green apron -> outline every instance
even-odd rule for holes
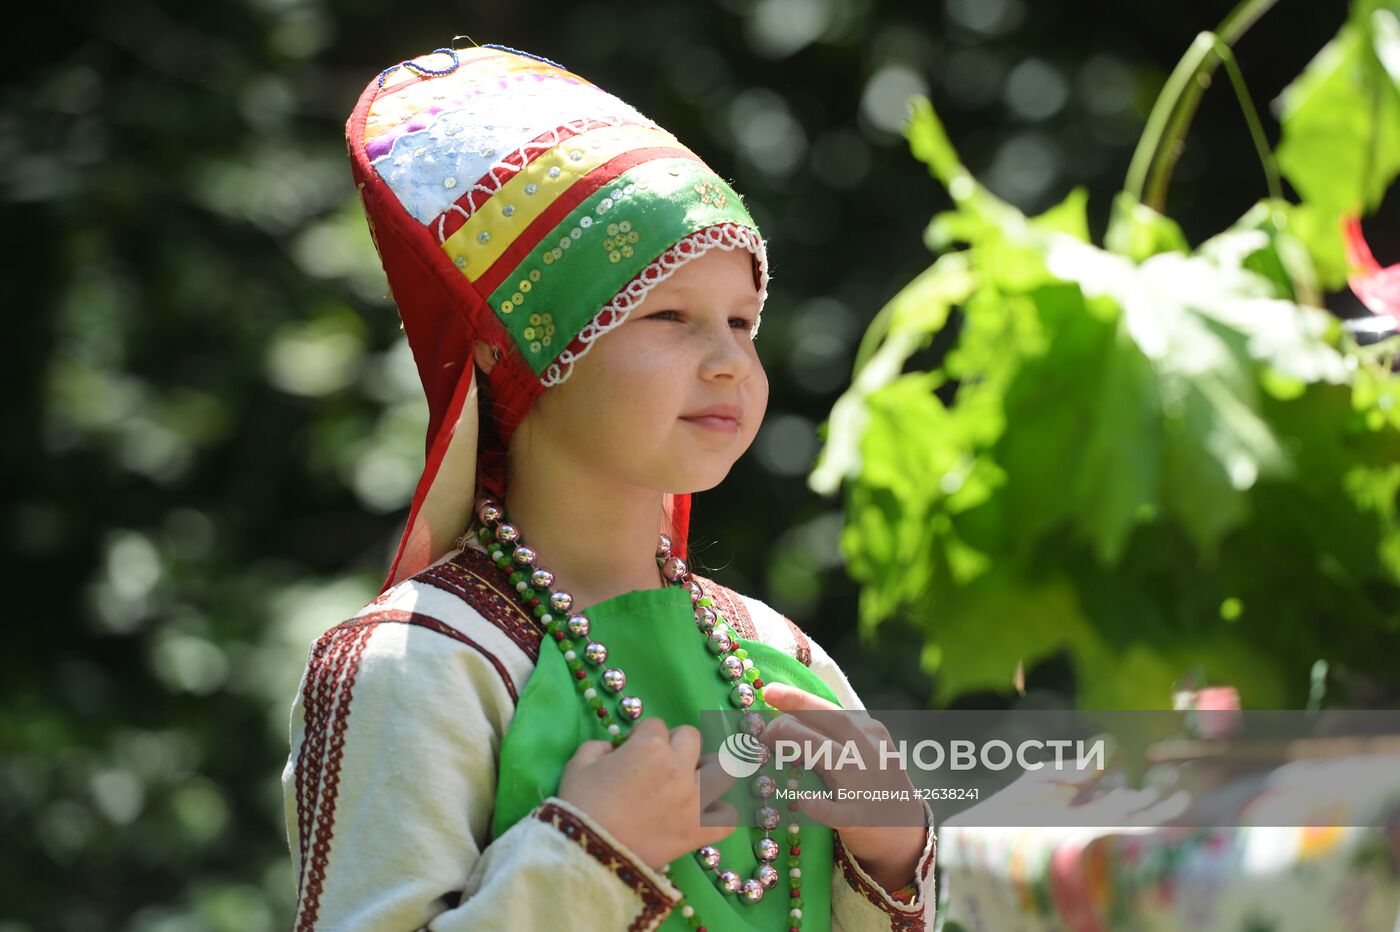
[[[700,728],[700,709],[733,710],[728,698],[730,686],[717,675],[717,661],[696,626],[688,592],[670,588],[631,591],[584,610],[591,623],[591,637],[608,646],[608,666],[620,667],[628,676],[624,694],[642,697],[645,716],[658,716],[671,728],[687,723]],[[495,838],[557,791],[565,764],[584,740],[608,738],[598,717],[587,707],[555,642],[548,635],[541,644],[540,659],[518,702],[514,718],[502,741],[492,831]],[[711,932],[770,932],[788,929],[786,819],[772,834],[784,851],[775,864],[782,878],[757,905],[744,903],[737,896],[723,894],[690,852],[671,862],[670,877]],[[803,817],[801,839],[803,932],[829,931],[833,830]],[[738,638],[766,682],[784,682],[836,703],[830,689],[801,662],[764,643]],[[724,866],[747,880],[758,863],[752,847],[763,831],[742,823],[718,844]],[[691,930],[691,923],[674,909],[659,929],[674,932]],[[599,668],[588,666],[591,681],[596,682]],[[749,781],[740,779],[730,793],[747,786]],[[786,804],[773,803],[786,816]]]

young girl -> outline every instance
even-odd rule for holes
[[[295,704],[283,786],[290,848],[298,873],[297,929],[866,930],[932,930],[934,821],[924,805],[922,826],[833,828],[800,821],[796,804],[764,806],[757,825],[702,826],[701,813],[725,814],[719,793],[730,781],[699,753],[701,709],[854,709],[862,706],[835,662],[789,620],[765,604],[692,573],[685,563],[691,493],[716,486],[754,439],[767,404],[767,381],[754,344],[768,279],[765,244],[735,191],[672,135],[623,102],[552,62],[498,46],[437,51],[389,68],[368,85],[346,127],[352,166],[430,406],[427,464],[382,594],[315,642]],[[774,783],[757,778],[752,791],[769,801]]]

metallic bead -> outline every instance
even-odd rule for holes
[[[747,682],[736,684],[732,689],[730,695],[730,702],[736,707],[742,709],[747,709],[752,705],[756,697],[755,689]]]
[[[757,825],[767,831],[770,831],[778,826],[781,820],[778,810],[770,806],[765,805],[756,810],[755,815],[755,821]]]
[[[763,898],[767,888],[757,879],[750,879],[742,882],[740,890],[740,895],[743,901],[750,904],[754,904],[760,902]]]
[[[552,585],[554,581],[554,577],[553,573],[545,569],[536,569],[531,575],[530,581],[533,587],[541,589],[549,589]]]
[[[777,792],[777,787],[776,782],[773,777],[767,774],[761,774],[752,781],[751,786],[751,791],[755,796],[765,799],[772,797]]]
[[[601,676],[601,681],[604,688],[614,693],[618,693],[625,687],[627,680],[625,674],[621,669],[613,668],[609,668],[604,670]]]
[[[770,862],[776,860],[780,854],[780,848],[777,842],[773,838],[765,837],[758,840],[754,845],[755,856],[762,862]]]
[[[657,558],[665,558],[670,556],[673,544],[671,538],[665,534],[660,534],[656,553]]]
[[[732,654],[728,654],[722,659],[719,666],[720,675],[727,680],[738,680],[743,674],[743,669],[741,660]]]
[[[718,621],[719,617],[715,611],[709,606],[697,606],[696,615],[696,622],[699,629],[708,633]]]
[[[550,605],[552,609],[562,614],[568,612],[572,606],[573,602],[572,596],[567,592],[561,590],[551,594],[550,599]]]
[[[763,715],[755,711],[748,711],[741,717],[740,724],[740,730],[744,733],[757,737],[761,735],[766,728],[767,723]]]
[[[623,716],[634,721],[640,718],[643,713],[643,704],[640,698],[633,696],[622,697],[619,703],[619,710]]]
[[[733,894],[738,893],[742,886],[743,880],[735,871],[726,869],[720,872],[717,876],[716,882],[719,889],[723,892],[729,894]]]
[[[520,532],[513,524],[507,523],[502,523],[496,530],[496,536],[497,540],[503,543],[511,543],[517,541],[520,537]]]
[[[690,591],[692,606],[697,605],[700,599],[704,597],[704,592],[699,582],[693,579],[686,581],[682,588]]]
[[[521,545],[514,550],[512,557],[515,563],[525,566],[532,565],[537,556],[536,552],[527,546]]]
[[[733,644],[727,632],[718,628],[711,632],[707,639],[707,646],[712,653],[719,654],[727,653],[733,648]]]
[[[606,661],[608,653],[606,646],[602,642],[592,641],[584,647],[584,659],[589,663],[595,665],[601,665]]]
[[[697,850],[696,855],[701,865],[708,870],[714,870],[719,864],[721,859],[721,855],[717,848],[707,845]]]
[[[780,881],[780,875],[776,868],[769,864],[764,863],[758,866],[754,874],[754,878],[766,889],[771,889]]]
[[[684,560],[675,556],[669,556],[665,561],[662,567],[662,571],[665,578],[670,581],[675,582],[680,581],[685,578],[688,568]]]
[[[570,637],[579,639],[586,638],[589,634],[591,626],[589,619],[585,616],[580,614],[570,616],[567,622],[567,630]]]

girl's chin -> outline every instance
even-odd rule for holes
[[[731,462],[721,470],[703,470],[687,471],[687,474],[668,484],[667,488],[674,494],[692,494],[711,490],[721,484],[727,476],[733,464]]]

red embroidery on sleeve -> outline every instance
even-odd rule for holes
[[[692,573],[693,577],[699,582],[704,593],[714,600],[716,609],[734,628],[740,637],[750,640],[758,640],[758,635],[750,614],[741,596],[732,590],[704,577]]]
[[[860,874],[838,833],[835,840],[835,858],[847,883],[889,917],[891,932],[925,932],[924,904],[903,904],[906,908],[901,910],[887,902],[878,887]],[[936,840],[929,853],[919,865],[919,878],[926,881],[929,868],[932,864]]]
[[[637,894],[643,903],[643,910],[628,927],[628,932],[638,932],[649,927],[674,906],[676,901],[635,868],[634,862],[607,841],[569,811],[551,802],[545,802],[536,812],[536,818],[553,826],[582,846]]]
[[[492,564],[488,555],[468,546],[451,559],[420,572],[414,578],[455,595],[460,598],[510,638],[529,658],[532,663],[537,663],[543,634],[543,624],[527,614],[513,593],[504,588],[499,569]]]
[[[391,608],[351,618],[324,633],[313,646],[303,691],[303,705],[306,729],[295,770],[300,859],[297,932],[314,929],[327,870],[336,815],[336,802],[353,690],[365,647],[376,628],[385,623],[407,624],[428,629],[463,643],[482,654],[495,668],[513,701],[518,702],[517,688],[501,660],[459,630],[432,616]]]
[[[795,644],[795,657],[805,666],[811,667],[811,653],[809,641],[800,628],[789,618],[783,615],[783,619],[789,628],[794,638]]]
[[[319,639],[313,651],[304,694],[307,730],[296,771],[301,857],[298,932],[315,928],[334,827],[336,801],[350,704],[362,652],[376,625],[369,623],[353,628],[338,625]]]

